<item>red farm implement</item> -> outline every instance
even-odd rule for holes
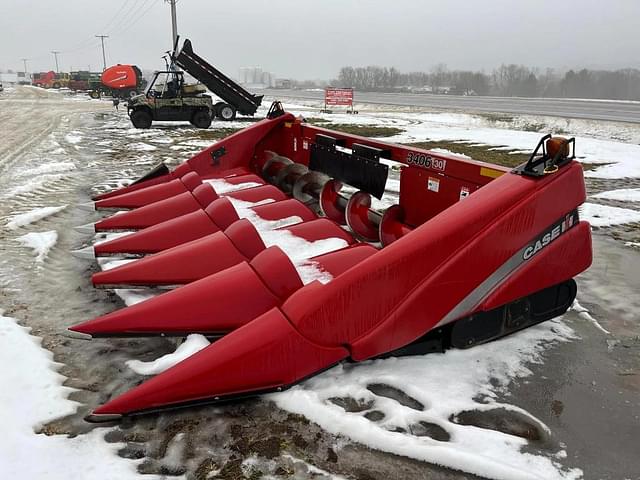
[[[195,332],[219,339],[193,356],[96,409],[87,419],[101,421],[163,409],[213,402],[281,390],[347,359],[359,361],[382,356],[416,354],[447,348],[465,348],[492,340],[565,313],[576,296],[575,276],[590,266],[592,253],[589,223],[578,220],[578,206],[586,200],[582,168],[574,159],[574,141],[547,136],[541,140],[528,162],[513,170],[460,157],[391,144],[312,126],[286,112],[275,102],[267,118],[207,148],[171,171],[161,166],[130,186],[98,196],[91,208],[131,210],[96,222],[92,231],[138,230],[91,248],[90,255],[147,255],[127,264],[93,275],[95,286],[181,285],[156,297],[70,328],[74,331],[93,336],[184,335]]]

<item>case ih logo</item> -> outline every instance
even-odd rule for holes
[[[415,152],[408,152],[406,160],[407,164],[420,166],[426,168],[430,168],[436,170],[444,171],[446,167],[446,160],[434,158],[429,155],[423,153]]]
[[[538,252],[553,242],[560,236],[574,226],[578,221],[578,212],[575,210],[556,223],[546,232],[536,240],[526,247],[523,254],[523,259],[528,260]]]

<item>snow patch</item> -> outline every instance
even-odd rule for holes
[[[75,165],[70,162],[50,162],[38,166],[24,171],[17,174],[15,178],[30,177],[35,177],[40,175],[47,174],[72,171],[76,169]]]
[[[75,131],[71,132],[65,136],[65,140],[69,143],[74,145],[80,143],[83,139],[83,135],[82,137],[81,132]]]
[[[258,216],[256,212],[251,208],[253,207],[269,203],[273,203],[274,199],[267,199],[254,203],[236,199],[232,197],[226,197],[234,207],[239,218],[246,218],[254,225],[259,232],[262,231],[272,230],[300,223],[302,222],[302,218],[296,216],[292,216],[280,219],[272,220],[266,220]]]
[[[43,207],[35,209],[25,213],[12,216],[6,224],[7,228],[14,230],[27,225],[34,223],[57,213],[65,209],[67,205],[52,207]]]
[[[247,182],[236,184],[227,181],[223,179],[207,179],[202,181],[211,185],[214,190],[218,195],[222,195],[226,193],[242,190],[255,187],[262,186],[263,184],[255,182]]]
[[[157,150],[157,147],[143,142],[139,142],[137,143],[133,143],[128,145],[128,149],[138,151],[153,151]]]
[[[294,470],[294,474],[299,475],[312,474],[312,478],[334,480],[346,480],[346,478],[338,475],[334,475],[326,471],[314,466],[303,460],[288,454],[285,454],[281,457],[289,460],[292,464]]]
[[[153,290],[124,289],[115,289],[114,291],[124,302],[126,306],[131,306],[142,302],[157,296],[160,292]]]
[[[628,202],[640,202],[640,189],[617,189],[619,190],[608,191],[593,195],[593,198],[598,198]]]
[[[280,408],[303,415],[331,433],[344,436],[369,447],[494,479],[515,480],[564,480],[580,478],[583,473],[578,469],[563,469],[554,455],[542,456],[523,451],[527,444],[525,439],[493,430],[455,423],[450,420],[463,411],[503,408],[525,416],[544,430],[549,429],[524,410],[496,400],[512,379],[532,375],[526,364],[541,362],[544,350],[553,343],[569,341],[575,337],[573,331],[560,320],[553,320],[527,329],[506,338],[467,350],[452,350],[439,354],[369,361],[358,364],[342,364],[287,391],[269,396]],[[372,384],[385,384],[405,392],[426,407],[422,411],[405,406],[393,399],[375,394],[366,387]],[[399,428],[411,433],[411,426],[422,421],[436,425],[449,434],[450,441],[438,441],[428,437],[394,431]],[[371,408],[363,412],[348,412],[332,402],[330,398],[346,396],[365,402],[372,402]],[[384,413],[384,417],[376,422],[363,416],[374,410]]]
[[[593,227],[605,227],[629,223],[640,222],[640,211],[629,209],[591,203],[586,202],[579,207],[579,215],[582,220],[587,220]]]
[[[29,194],[43,188],[45,185],[59,181],[66,176],[62,174],[48,174],[29,179],[25,184],[14,187],[6,193],[2,195],[2,198],[9,198]]]
[[[0,421],[3,426],[3,434],[0,442],[2,478],[13,478],[63,480],[71,478],[99,478],[107,480],[122,480],[140,478],[135,467],[144,460],[127,460],[118,456],[117,451],[125,445],[121,443],[106,443],[103,437],[110,429],[97,428],[88,433],[71,438],[61,435],[47,435],[34,433],[43,425],[56,418],[75,413],[79,403],[67,399],[68,394],[74,390],[61,385],[66,378],[55,371],[60,366],[52,361],[53,355],[40,346],[40,339],[29,334],[29,329],[19,326],[15,319],[3,316],[0,311],[0,336],[3,346],[0,350],[0,362],[11,367],[0,369]]]
[[[290,231],[277,229],[302,222],[302,218],[294,216],[276,220],[266,220],[258,216],[251,208],[257,204],[228,197],[240,218],[246,218],[255,226],[266,247],[277,246],[283,250],[291,259],[303,283],[307,284],[316,280],[326,284],[332,280],[332,275],[321,269],[316,262],[304,261],[308,258],[349,246],[345,240],[337,238],[331,238],[310,242],[300,237],[294,236]]]
[[[125,363],[132,370],[141,375],[156,375],[161,373],[196,353],[202,349],[210,345],[210,343],[205,336],[198,334],[190,334],[186,339],[173,353],[167,354],[151,362],[145,362],[137,360],[130,360]]]
[[[44,232],[32,232],[19,237],[15,239],[25,246],[32,249],[36,255],[36,262],[42,263],[47,256],[49,252],[56,244],[58,237],[58,233],[55,231],[48,231]]]
[[[579,303],[577,299],[575,299],[571,307],[571,310],[575,311],[580,317],[587,320],[593,324],[597,329],[608,335],[610,332],[603,327],[594,317],[590,315],[589,310],[584,307]]]

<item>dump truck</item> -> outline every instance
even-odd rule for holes
[[[174,57],[175,63],[198,80],[223,101],[214,104],[215,116],[223,120],[233,120],[237,113],[248,116],[254,115],[261,104],[263,96],[252,94],[218,70],[193,51],[192,43],[189,39],[185,39],[183,46],[179,53]]]
[[[132,98],[128,105],[128,113],[135,128],[149,128],[153,121],[187,121],[199,128],[208,128],[215,117],[227,121],[235,119],[237,113],[244,115],[254,115],[261,103],[263,97],[251,94],[194,52],[190,40],[186,39],[181,50],[172,56],[172,65],[182,68],[184,72],[175,68],[155,72],[153,79],[149,84],[145,94]],[[197,84],[188,84],[185,80],[185,71],[201,83]],[[222,100],[214,103],[212,97],[206,94],[207,88]]]

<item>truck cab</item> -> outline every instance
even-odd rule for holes
[[[153,121],[188,121],[197,128],[208,128],[214,116],[214,109],[211,97],[205,93],[206,87],[200,84],[186,84],[183,71],[157,71],[144,93],[133,97],[128,104],[128,113],[134,126],[138,128],[149,128]]]

